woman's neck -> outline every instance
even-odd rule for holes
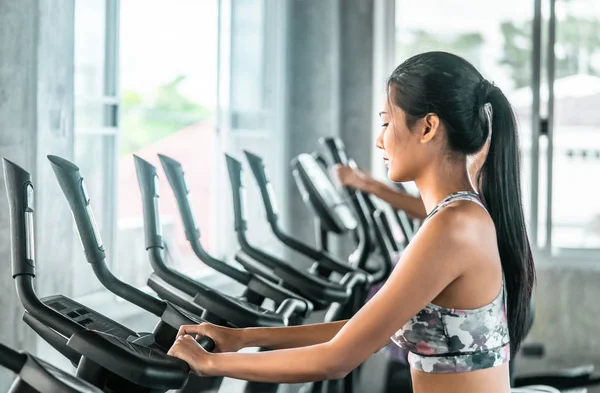
[[[461,191],[475,191],[472,187],[466,167],[466,162],[447,162],[443,164],[431,165],[414,181],[418,188],[428,215],[440,201],[450,194]]]

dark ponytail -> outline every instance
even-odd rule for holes
[[[489,126],[486,105],[491,105],[492,115],[492,133],[488,153],[477,180],[478,190],[495,224],[498,247],[506,282],[508,321],[513,357],[525,336],[529,318],[530,304],[535,276],[533,260],[525,223],[521,197],[519,144],[515,117],[509,102],[499,88],[491,84],[467,61],[457,56],[444,52],[427,52],[408,59],[393,72],[388,81],[388,88],[393,103],[405,112],[409,128],[418,119],[430,113],[436,113],[445,126],[449,150],[452,154],[471,155],[482,150],[489,135]]]
[[[519,143],[515,117],[511,106],[501,90],[485,81],[484,87],[487,91],[486,97],[493,111],[491,140],[486,160],[479,174],[480,194],[495,224],[498,246],[506,281],[508,318],[511,341],[511,350],[515,355],[526,333],[530,309],[530,304],[535,276],[534,263],[526,228],[522,204]]]

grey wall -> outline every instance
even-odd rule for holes
[[[536,261],[537,267],[537,283],[535,295],[536,309],[536,322],[526,342],[544,344],[546,355],[541,359],[520,359],[519,371],[523,373],[536,372],[547,372],[561,368],[578,366],[588,363],[600,368],[600,307],[598,303],[600,296],[600,270],[597,266],[597,262],[577,262],[554,264],[538,257]]]
[[[38,268],[37,290],[42,295],[54,292],[69,293],[71,286],[70,263],[72,244],[72,226],[68,208],[44,157],[50,153],[72,157],[73,133],[73,52],[74,6],[73,1],[57,0],[0,0],[0,155],[22,166],[33,174],[36,196],[36,260]],[[21,320],[22,308],[14,290],[14,284],[10,271],[10,250],[8,226],[8,212],[4,182],[2,178],[0,195],[0,309],[3,313],[0,319],[0,341],[16,348],[36,351],[36,336]],[[13,378],[9,372],[0,371],[0,391],[6,391]]]
[[[355,159],[361,167],[368,168],[371,164],[371,147],[376,143],[372,133],[373,105],[374,47],[374,0],[345,0],[339,5],[341,30],[340,39],[340,64],[341,78],[339,86],[340,100],[339,134],[346,146],[349,156]]]
[[[331,0],[314,2],[298,0],[292,0],[288,2],[287,18],[286,109],[285,136],[285,162],[302,153],[310,153],[320,148],[318,138],[326,136],[340,136],[347,147],[349,155],[365,168],[370,165],[371,149],[364,148],[374,143],[371,130],[372,107],[374,2],[370,0],[353,0],[347,1]],[[291,175],[286,180],[286,202],[289,230],[306,241],[314,242],[314,232],[312,216],[302,201]]]

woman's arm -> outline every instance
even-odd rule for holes
[[[391,205],[394,209],[404,211],[409,217],[424,220],[427,215],[425,207],[421,198],[413,196],[392,187],[384,183],[371,178],[364,184],[364,191],[376,196]]]
[[[222,376],[245,380],[278,383],[298,383],[341,378],[362,363],[377,350],[387,344],[395,332],[422,309],[465,271],[471,250],[480,246],[477,242],[477,231],[466,219],[450,219],[456,209],[443,210],[421,230],[409,247],[383,287],[353,318],[348,321],[332,339],[327,342],[306,347],[255,353],[226,353],[210,354],[205,351],[188,335],[181,335],[168,353],[185,360],[195,372],[207,375]],[[282,328],[284,332],[294,328]]]
[[[288,349],[308,346],[325,343],[331,340],[347,322],[347,320],[328,323],[322,323],[299,326],[270,328],[247,328],[243,330],[244,340],[245,347],[259,347],[277,350],[282,349]]]
[[[334,171],[340,183],[345,186],[356,188],[374,195],[390,204],[394,209],[403,211],[412,218],[424,220],[427,215],[424,205],[420,197],[415,197],[375,179],[365,171],[348,166],[336,165]]]
[[[180,327],[178,335],[207,336],[212,338],[216,345],[215,352],[235,352],[248,347],[259,347],[273,349],[287,349],[313,345],[330,341],[348,321],[337,321],[329,323],[322,323],[291,327],[263,328],[232,328],[206,323],[198,325],[185,325]]]

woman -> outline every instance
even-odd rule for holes
[[[184,360],[199,374],[277,383],[294,383],[341,378],[365,361],[368,357],[391,341],[408,349],[414,393],[510,392],[508,362],[522,341],[534,279],[534,268],[521,205],[518,141],[515,120],[511,107],[501,90],[484,79],[474,67],[462,58],[443,52],[428,52],[410,58],[393,72],[388,82],[387,99],[381,114],[382,124],[376,147],[383,150],[390,178],[394,182],[415,181],[429,215],[381,290],[350,321],[280,328],[228,329],[207,324],[183,327],[169,353]],[[206,353],[190,335],[208,335],[216,341],[218,353]],[[483,161],[476,182],[479,195],[475,191],[467,167],[472,159]],[[232,353],[246,346],[268,347],[274,351],[258,353]]]

